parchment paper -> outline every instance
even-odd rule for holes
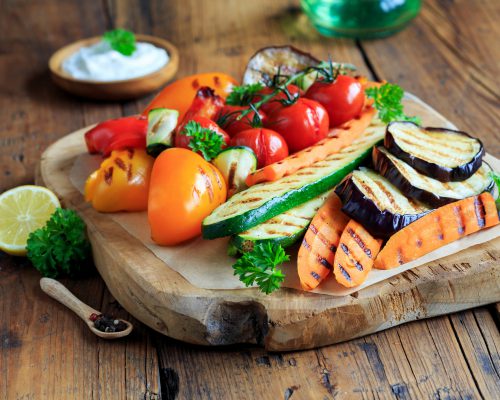
[[[212,240],[205,240],[198,238],[178,246],[170,247],[158,246],[152,242],[146,212],[139,213],[120,213],[106,214],[139,240],[159,258],[171,268],[180,274],[194,286],[205,289],[241,289],[245,287],[233,274],[232,266],[236,259],[226,255],[228,238]],[[364,283],[356,288],[348,289],[336,283],[335,279],[327,279],[313,292],[335,296],[344,296],[399,274],[405,271],[461,251],[475,245],[500,237],[500,225],[468,236],[449,244],[418,259],[391,270],[380,270],[372,269]],[[92,156],[85,153],[76,158],[70,174],[70,179],[74,186],[83,194],[84,183],[90,173],[97,169],[102,161],[101,156]],[[408,114],[419,115],[423,116],[424,125],[454,127],[447,120],[413,95],[407,95],[408,100],[406,108]],[[282,266],[286,277],[283,286],[291,288],[300,289],[300,285],[296,269],[296,259],[297,247],[287,249],[291,261]],[[484,159],[495,171],[500,171],[500,160],[486,153]]]

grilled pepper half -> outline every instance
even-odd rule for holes
[[[104,160],[99,169],[93,172],[86,181],[85,188],[85,198],[97,211],[104,212],[133,211],[143,211],[147,209],[150,176],[154,160],[144,149],[130,149],[128,150],[118,150],[112,151],[110,157]]]

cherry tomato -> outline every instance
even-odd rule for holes
[[[245,106],[241,106],[225,105],[222,109],[217,119],[218,121],[222,121],[221,123],[225,130],[231,137],[241,131],[251,129],[252,127],[252,123],[255,118],[255,113],[256,112],[252,111],[247,115],[238,121],[237,119],[241,112],[249,108]],[[264,123],[266,118],[266,114],[260,110],[258,112],[261,122]]]
[[[295,103],[289,106],[282,106],[276,110],[268,117],[267,126],[271,128],[282,135],[288,145],[289,150],[293,153],[310,146],[327,136],[329,131],[329,122],[328,115],[324,107],[317,102],[309,99],[299,98]]]
[[[177,80],[163,88],[141,114],[146,116],[151,109],[163,107],[179,111],[179,120],[183,119],[184,115],[189,108],[198,89],[204,86],[208,86],[214,89],[218,95],[225,99],[231,91],[233,86],[238,85],[237,81],[229,75],[222,73],[215,72],[211,73],[203,73],[189,76]]]
[[[239,132],[231,139],[230,146],[246,146],[251,148],[256,153],[258,168],[261,168],[265,166],[281,160],[288,156],[288,147],[286,142],[280,134],[272,130],[263,128],[254,128]]]
[[[260,108],[263,111],[268,115],[281,106],[280,100],[284,100],[288,98],[286,94],[281,92],[267,102],[263,104]],[[303,94],[302,90],[296,85],[290,84],[287,88],[292,97],[298,97]],[[272,93],[275,89],[268,87],[266,87],[259,92],[263,96]],[[262,98],[256,97],[254,102],[258,101]]]
[[[198,123],[202,128],[206,128],[211,130],[223,137],[224,142],[223,149],[230,142],[230,138],[228,134],[222,129],[213,121],[205,117],[197,116],[191,120]],[[183,148],[190,149],[189,144],[191,140],[191,137],[182,133],[180,130],[175,136],[175,147],[179,147]]]
[[[175,245],[200,235],[202,222],[212,211],[226,200],[227,189],[224,179],[218,170],[196,153],[185,149],[172,148],[164,151],[155,160],[151,174],[148,204],[148,217],[153,241],[161,245]]]
[[[324,106],[329,115],[330,127],[336,127],[360,115],[365,101],[365,96],[362,85],[359,81],[352,77],[344,75],[339,75],[333,83],[329,83],[320,81],[315,82],[307,91],[305,97],[315,100]]]

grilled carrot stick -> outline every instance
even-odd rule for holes
[[[342,203],[336,194],[332,193],[318,211],[312,220],[302,242],[298,255],[297,265],[299,277],[304,290],[312,290],[329,274],[332,269],[336,251],[342,232],[350,219],[341,211]]]
[[[418,258],[438,248],[470,234],[495,225],[499,223],[498,212],[495,205],[495,201],[490,193],[485,192],[477,196],[470,197],[441,207],[412,223],[396,233],[390,238],[375,260],[374,267],[378,269],[390,269]]]
[[[349,145],[363,133],[365,129],[369,126],[376,112],[373,107],[367,105],[358,119],[352,119],[341,126],[330,131],[329,137],[322,140],[313,145],[287,157],[280,161],[266,166],[250,174],[246,179],[246,185],[251,186],[266,181],[274,181],[280,178],[291,174],[302,168],[308,167],[318,161],[322,160],[328,156],[337,152]]]
[[[372,267],[375,258],[379,252],[383,241],[375,238],[359,223],[351,219],[345,228],[341,236],[339,245],[334,260],[334,275],[337,282],[346,287],[354,287],[363,283]]]

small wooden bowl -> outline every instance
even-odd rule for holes
[[[177,71],[179,62],[179,53],[176,47],[169,42],[161,38],[147,35],[137,34],[136,38],[138,42],[147,42],[166,50],[169,56],[169,61],[165,66],[158,70],[149,74],[131,79],[107,82],[76,79],[67,74],[62,68],[62,64],[65,59],[82,47],[91,45],[101,40],[101,36],[80,40],[64,47],[55,52],[51,57],[49,61],[49,67],[53,81],[61,88],[71,93],[84,97],[102,100],[123,100],[137,98],[145,95],[157,89],[167,83],[174,76]]]

